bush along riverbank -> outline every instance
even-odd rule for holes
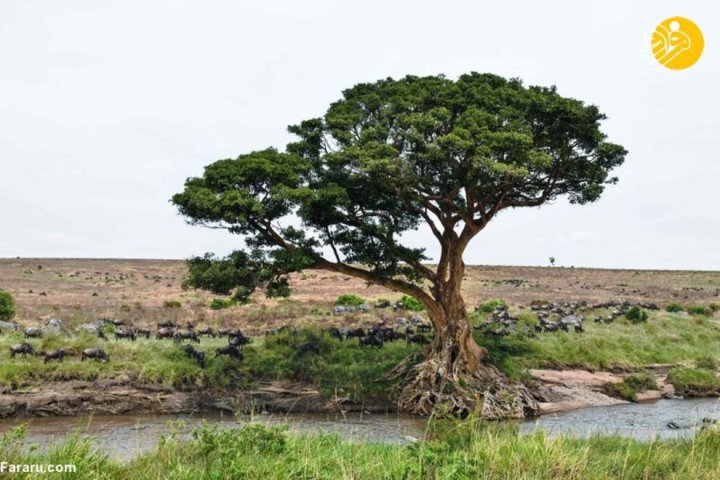
[[[184,413],[206,408],[233,411],[255,408],[281,411],[293,407],[298,411],[321,411],[353,409],[393,410],[395,384],[384,376],[410,354],[422,354],[428,346],[399,339],[385,342],[381,349],[373,345],[361,346],[356,338],[340,341],[320,322],[252,338],[252,342],[242,347],[242,358],[214,355],[217,349],[227,345],[229,339],[204,337],[194,347],[206,353],[204,367],[171,340],[139,337],[136,341],[114,340],[102,341],[87,332],[74,335],[46,334],[39,338],[25,338],[21,332],[4,332],[0,337],[0,416],[29,415],[76,415],[88,413]],[[489,348],[488,360],[506,375],[527,385],[541,400],[553,402],[559,399],[543,399],[542,381],[528,373],[533,369],[608,371],[641,374],[646,367],[659,364],[669,365],[661,374],[663,382],[674,384],[678,396],[711,396],[720,393],[720,384],[715,377],[715,359],[720,358],[720,328],[716,316],[692,315],[657,311],[640,323],[620,317],[610,324],[585,320],[583,331],[536,332],[537,316],[533,311],[520,313],[519,327],[502,336],[494,336],[481,327],[474,332],[479,343]],[[638,394],[651,388],[658,375],[652,371],[654,378],[632,378],[604,392],[632,402]],[[10,354],[10,346],[27,342],[38,352],[64,350],[66,355],[62,361]],[[106,363],[79,359],[84,348],[103,347],[111,360]],[[481,311],[474,319],[479,328],[485,320]],[[375,320],[368,314],[367,325]]]
[[[426,439],[402,446],[367,443],[349,443],[334,435],[321,434],[303,435],[289,433],[281,426],[269,427],[255,423],[241,428],[223,429],[207,426],[195,430],[190,439],[171,435],[163,439],[155,450],[124,464],[112,460],[94,450],[91,442],[77,434],[71,435],[48,450],[30,450],[22,444],[23,426],[3,435],[0,441],[3,460],[10,464],[74,464],[76,473],[52,478],[95,479],[230,479],[255,478],[278,479],[296,478],[315,479],[447,479],[451,478],[524,479],[622,479],[667,478],[718,478],[717,466],[720,462],[720,431],[710,427],[689,439],[653,441],[646,443],[619,437],[593,437],[585,439],[550,437],[542,433],[521,436],[510,424],[487,424],[470,419],[463,422],[430,422]],[[16,474],[11,478],[35,478],[30,475]]]

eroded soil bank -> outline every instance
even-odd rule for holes
[[[186,414],[207,411],[251,413],[256,412],[330,413],[365,411],[374,412],[393,412],[395,407],[391,401],[377,401],[366,403],[354,403],[340,398],[329,398],[310,385],[300,383],[274,382],[257,383],[253,389],[213,388],[195,388],[181,389],[155,384],[135,384],[125,379],[110,380],[49,382],[15,391],[0,390],[0,418],[20,416],[62,416],[142,414]],[[584,370],[537,370],[529,371],[536,384],[533,389],[540,399],[540,414],[563,412],[580,408],[611,405],[628,402],[606,395],[603,391],[603,385],[609,382],[621,382],[625,375],[605,371],[591,372]],[[653,372],[660,389],[647,391],[638,395],[638,401],[653,401],[664,397],[672,398],[674,394],[673,386],[666,383],[664,367],[658,365]]]

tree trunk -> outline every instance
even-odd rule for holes
[[[428,309],[435,331],[435,339],[426,356],[417,364],[407,367],[415,358],[394,370],[396,377],[404,377],[398,401],[400,409],[413,414],[442,416],[453,415],[465,416],[475,412],[488,419],[511,418],[522,418],[537,413],[538,405],[527,387],[507,378],[493,366],[485,362],[488,351],[476,343],[472,334],[473,330],[461,296],[457,292],[436,293],[437,304]]]

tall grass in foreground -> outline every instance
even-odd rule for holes
[[[49,452],[25,452],[18,446],[19,436],[0,441],[3,460],[13,463],[76,463],[78,473],[67,478],[96,479],[291,479],[615,479],[666,478],[707,479],[720,478],[720,430],[708,429],[687,440],[669,440],[646,443],[620,437],[593,437],[588,439],[552,438],[542,433],[522,436],[510,425],[489,425],[468,421],[430,430],[428,440],[404,446],[392,446],[368,443],[351,443],[327,434],[301,435],[290,434],[282,426],[268,427],[256,423],[236,430],[205,426],[195,431],[191,440],[182,440],[172,435],[162,441],[154,452],[142,456],[126,464],[119,464],[93,452],[90,443],[72,435]],[[30,478],[15,474],[12,478]]]

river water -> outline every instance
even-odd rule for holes
[[[272,424],[285,424],[292,431],[303,433],[323,431],[337,434],[342,438],[352,441],[394,444],[406,444],[423,437],[427,419],[403,415],[349,414],[344,416],[319,414],[259,415],[251,419],[211,414],[196,415],[160,415],[26,418],[0,420],[0,433],[4,433],[16,426],[25,423],[28,427],[25,443],[29,445],[36,444],[42,449],[51,446],[72,431],[78,430],[92,438],[97,449],[120,461],[126,461],[155,447],[162,436],[175,432],[179,436],[188,436],[192,430],[206,422],[224,427],[236,427],[250,421]],[[567,435],[585,437],[592,435],[620,435],[646,441],[656,438],[670,438],[689,437],[706,423],[720,421],[720,402],[716,399],[695,399],[691,400],[661,400],[653,403],[627,404],[604,407],[592,407],[564,413],[548,415],[518,423],[521,434],[529,434],[540,429],[551,435]]]

